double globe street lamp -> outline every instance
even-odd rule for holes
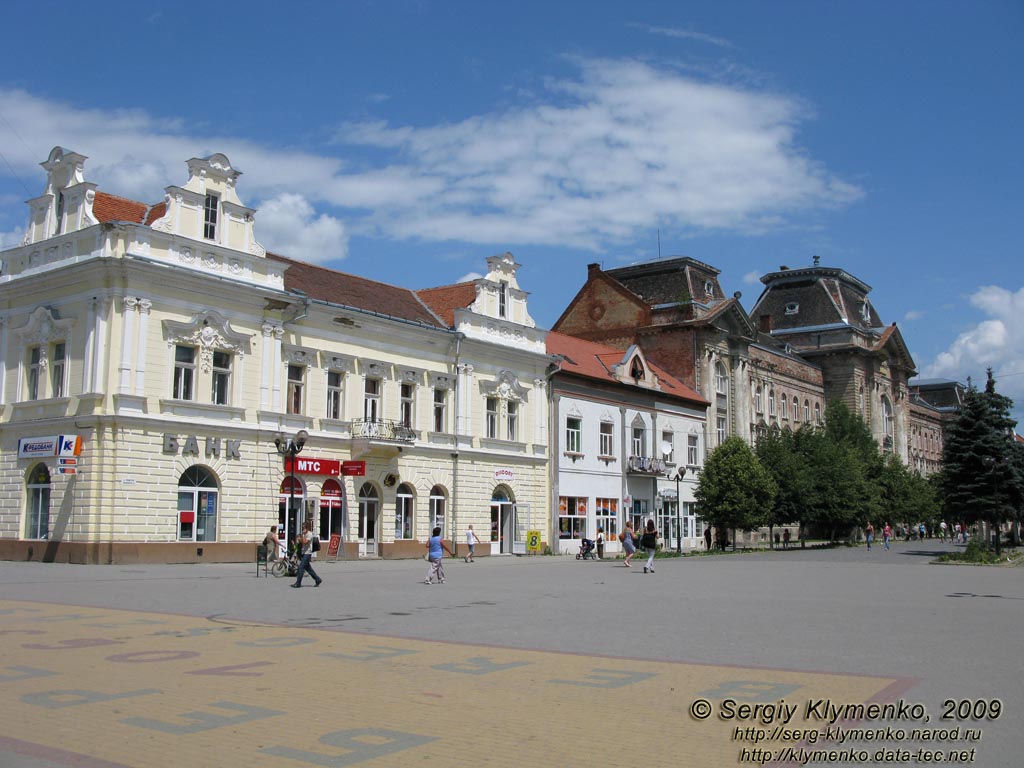
[[[287,438],[279,432],[274,435],[274,443],[280,455],[287,457],[290,474],[288,511],[286,517],[286,541],[293,539],[298,533],[299,520],[295,504],[296,466],[296,457],[303,449],[309,436],[307,430],[299,430],[293,437]]]

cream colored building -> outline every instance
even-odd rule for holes
[[[30,222],[23,244],[0,255],[0,556],[77,562],[244,561],[274,522],[292,532],[301,520],[310,520],[327,545],[332,534],[343,539],[345,556],[418,556],[435,523],[460,544],[470,523],[491,553],[524,552],[527,529],[548,530],[548,366],[544,332],[535,327],[510,253],[489,258],[484,279],[416,292],[268,254],[254,235],[255,211],[242,204],[235,190],[240,174],[223,154],[189,160],[186,184],[167,187],[163,202],[151,206],[106,194],[84,179],[85,157],[57,147],[43,165],[48,177],[44,194],[30,201]],[[304,436],[301,453],[287,454]]]

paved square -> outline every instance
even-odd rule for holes
[[[888,561],[872,561],[863,549],[659,561],[657,575],[645,575],[608,562],[580,563],[563,558],[499,559],[449,563],[447,585],[419,585],[426,565],[417,561],[322,563],[323,587],[289,590],[288,580],[258,579],[244,566],[92,567],[2,563],[6,599],[1,601],[0,766],[231,766],[584,765],[715,766],[773,762],[783,748],[837,751],[852,745],[827,742],[826,728],[890,725],[880,722],[852,723],[828,707],[893,702],[922,706],[929,717],[896,723],[909,731],[902,740],[853,745],[874,755],[879,748],[977,750],[960,764],[1018,765],[1020,698],[993,668],[992,687],[974,690],[979,670],[998,667],[956,627],[1012,605],[1004,642],[1019,647],[1023,571],[935,567],[906,547]],[[941,723],[943,700],[952,697],[1001,700],[1001,719]],[[909,730],[977,726],[980,738],[937,744],[910,743]],[[706,700],[711,717],[700,721],[690,710]],[[938,596],[937,580],[964,587]],[[916,612],[888,623],[903,608],[907,600]],[[844,764],[823,754],[815,764]]]

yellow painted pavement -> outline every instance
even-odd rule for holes
[[[755,746],[734,739],[734,728],[763,725],[759,722],[724,722],[717,717],[722,701],[803,703],[820,697],[841,703],[887,699],[904,684],[895,678],[651,661],[416,640],[337,631],[210,620],[196,617],[0,600],[0,749],[75,764],[165,768],[170,765],[203,766],[472,766],[737,765],[740,749]],[[700,697],[711,702],[716,714],[702,722],[691,717],[690,706]]]

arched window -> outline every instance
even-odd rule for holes
[[[49,515],[51,488],[50,474],[45,464],[41,463],[33,467],[28,477],[27,484],[27,504],[26,539],[48,539],[50,534],[49,527]]]
[[[178,541],[217,541],[218,485],[216,477],[209,469],[197,465],[188,468],[181,475],[178,485]]]
[[[787,399],[784,393],[780,396],[781,414],[781,418],[788,421],[789,415],[789,407]]]
[[[810,406],[809,401],[805,399],[804,404],[803,419],[805,422],[809,422],[811,418],[810,413]]]
[[[639,357],[634,357],[631,363],[630,370],[630,377],[637,381],[644,380],[646,377],[644,366]]]
[[[379,496],[376,487],[371,483],[367,482],[361,486],[358,497],[359,511],[359,528],[360,554],[373,556],[377,555],[377,528],[379,512]]]
[[[301,523],[305,520],[302,514],[305,504],[305,487],[301,478],[286,474],[281,484],[279,491],[279,534],[283,540],[290,541],[301,531]]]
[[[795,395],[792,399],[793,418],[795,422],[800,422],[799,403],[798,399]]]
[[[725,366],[721,363],[717,363],[715,367],[715,386],[717,394],[722,395],[727,395],[728,391],[728,375]]]
[[[445,530],[447,499],[445,490],[441,485],[436,485],[431,489],[429,498],[430,520],[431,531],[435,527],[440,527],[442,532],[441,535],[445,536]]]
[[[892,449],[894,445],[894,422],[893,411],[891,403],[887,397],[883,396],[881,401],[882,409],[882,423],[884,440],[883,447],[888,450]]]
[[[770,417],[774,417],[776,414],[776,400],[774,390],[769,390],[768,399],[768,413]]]
[[[821,412],[820,403],[815,403],[814,408],[815,418],[815,422],[820,425],[821,423]]]
[[[411,539],[413,535],[413,513],[414,503],[413,488],[409,484],[403,483],[397,488],[395,506],[395,539]]]

